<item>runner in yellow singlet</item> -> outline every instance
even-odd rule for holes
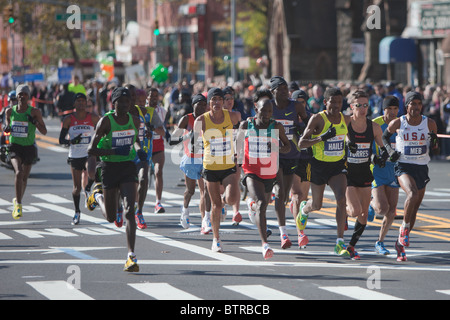
[[[224,95],[222,90],[218,88],[213,88],[208,91],[207,102],[210,107],[210,111],[205,113],[197,118],[194,123],[194,141],[196,141],[199,135],[203,134],[204,153],[203,162],[203,175],[210,195],[212,207],[212,213],[211,220],[214,240],[213,238],[212,250],[215,252],[221,252],[223,251],[219,238],[219,233],[221,216],[225,203],[231,206],[237,201],[239,201],[239,177],[236,173],[236,164],[234,160],[233,135],[233,126],[239,123],[240,115],[238,112],[230,112],[223,109],[224,99]],[[220,185],[223,185],[225,191],[223,197],[220,192]]]
[[[313,157],[311,160],[311,186],[312,198],[308,201],[303,201],[300,205],[300,210],[296,220],[297,226],[300,230],[304,230],[306,226],[308,216],[310,212],[320,210],[322,207],[323,196],[326,185],[328,184],[334,193],[337,205],[336,211],[337,233],[337,238],[335,251],[338,255],[348,257],[349,254],[344,243],[344,235],[346,220],[346,199],[345,194],[347,186],[345,158],[345,150],[346,138],[348,131],[347,127],[351,120],[349,116],[346,116],[341,113],[343,98],[342,92],[336,88],[328,88],[324,95],[325,110],[315,115],[311,118],[303,135],[299,142],[299,148],[305,148],[312,147],[313,153]]]

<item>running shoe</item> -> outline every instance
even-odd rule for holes
[[[266,229],[266,234],[267,238],[272,235],[272,230],[269,228]]]
[[[379,241],[378,240],[375,244],[375,250],[378,254],[383,255],[389,255],[390,253],[390,251],[386,249],[383,242]]]
[[[395,243],[395,248],[397,252],[397,261],[399,262],[403,262],[407,261],[407,259],[405,251],[404,246],[401,245],[398,240]]]
[[[220,221],[223,222],[226,220],[227,215],[227,211],[225,207],[223,207],[221,213],[221,217]]]
[[[307,202],[305,201],[303,201],[300,203],[299,212],[296,218],[296,224],[299,230],[301,231],[305,230],[308,218],[308,215],[303,214],[303,208],[306,204]]]
[[[237,226],[242,220],[242,216],[239,211],[237,212],[235,212],[232,219],[233,225]]]
[[[281,248],[283,249],[287,249],[291,247],[292,245],[291,241],[290,240],[286,234],[283,234],[281,237]]]
[[[139,272],[139,267],[137,263],[137,259],[135,255],[131,255],[133,256],[129,256],[124,267],[124,271],[127,272]]]
[[[185,229],[189,229],[190,225],[189,214],[189,210],[187,209],[183,209],[185,210],[181,212],[180,221],[181,226]]]
[[[22,204],[18,204],[16,200],[16,198],[14,198],[13,201],[14,208],[12,214],[13,219],[18,220],[22,217]]]
[[[360,260],[360,257],[358,253],[354,248],[355,247],[349,246],[347,249],[348,252],[351,259],[354,260]]]
[[[212,230],[212,228],[210,218],[205,217],[202,221],[201,234],[209,234]]]
[[[405,247],[409,247],[409,228],[404,228],[406,227],[401,226],[398,240],[401,245]]]
[[[372,206],[370,204],[368,211],[368,221],[371,222],[374,220],[375,216],[375,212]]]
[[[135,221],[136,219],[137,227],[141,230],[146,229],[147,227],[147,225],[142,214],[138,209],[136,209],[135,214]]]
[[[223,248],[222,247],[219,239],[214,238],[213,241],[211,249],[213,252],[217,252],[221,253],[223,252]]]
[[[350,255],[349,251],[348,251],[346,246],[345,245],[343,241],[340,241],[336,244],[335,249],[335,253],[340,256],[345,257],[349,257]]]
[[[274,252],[273,251],[269,246],[268,243],[264,243],[262,247],[262,253],[265,260],[267,260],[273,257]]]
[[[95,195],[98,194],[103,194],[102,185],[101,183],[97,183],[94,187],[91,194],[90,195],[87,202],[87,206],[90,211],[93,211],[98,205],[97,200],[96,202]]]
[[[155,206],[155,213],[158,214],[165,213],[165,210],[163,206],[159,203],[158,202]]]
[[[309,241],[308,237],[301,231],[299,236],[298,237],[298,243],[299,249],[305,249]]]
[[[80,221],[80,219],[81,213],[79,212],[75,212],[75,214],[72,220],[72,223],[70,224],[74,225],[78,225]]]
[[[255,219],[256,211],[254,209],[255,202],[251,199],[249,198],[247,198],[246,203],[247,201],[248,211],[248,215],[249,219],[253,225],[254,223],[255,225]]]
[[[115,225],[117,228],[121,228],[123,225],[123,207],[121,206],[118,210],[117,214],[116,215]]]

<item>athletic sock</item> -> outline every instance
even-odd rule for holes
[[[75,212],[80,212],[80,195],[77,195],[73,194],[73,199],[75,208]]]
[[[357,220],[355,224],[354,231],[351,239],[349,245],[354,247],[359,240],[363,233],[366,227],[366,224],[362,224]]]

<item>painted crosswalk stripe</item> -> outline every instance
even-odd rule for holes
[[[436,290],[436,292],[448,295],[450,295],[450,290]]]
[[[72,285],[67,282],[63,281],[39,281],[35,282],[27,282],[27,284],[34,288],[38,292],[50,300],[94,300],[94,299],[73,287]]]
[[[12,205],[12,202],[5,200],[1,198],[0,199],[0,206],[5,206]]]
[[[202,300],[202,299],[184,291],[174,287],[167,283],[140,283],[136,284],[127,284],[137,290],[141,292],[158,300]]]
[[[229,286],[224,286],[224,288],[231,290],[249,297],[258,300],[303,300],[295,296],[282,292],[278,290],[267,287],[263,285],[233,285]]]
[[[358,287],[354,286],[338,286],[334,287],[319,287],[321,289],[331,292],[349,297],[354,299],[361,300],[404,300],[397,297],[390,295],[381,293],[377,291]]]
[[[44,193],[40,194],[31,194],[35,197],[53,204],[59,204],[72,203],[72,201],[67,199],[53,194],[47,193]]]

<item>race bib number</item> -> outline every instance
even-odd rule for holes
[[[135,132],[133,129],[129,129],[131,130],[118,131],[114,131],[112,134],[112,146],[113,148],[127,146],[132,146],[134,140]]]
[[[24,122],[20,121],[12,121],[11,128],[11,136],[19,138],[27,138],[28,134],[28,125],[29,123],[25,121]]]
[[[343,155],[344,153],[344,149],[345,135],[340,135],[332,138],[324,142],[324,154],[325,156],[334,157],[339,157]]]
[[[225,137],[226,138],[213,138],[210,140],[210,144],[211,156],[216,157],[230,156],[232,154],[232,150],[231,143],[230,139]]]
[[[358,148],[356,153],[353,153],[349,152],[348,155],[348,160],[347,158],[348,163],[357,164],[365,163],[369,161],[370,150],[371,144],[369,143],[357,143]]]
[[[249,137],[248,139],[249,153],[249,157],[251,158],[266,159],[271,157],[272,149],[272,139],[269,137]]]

